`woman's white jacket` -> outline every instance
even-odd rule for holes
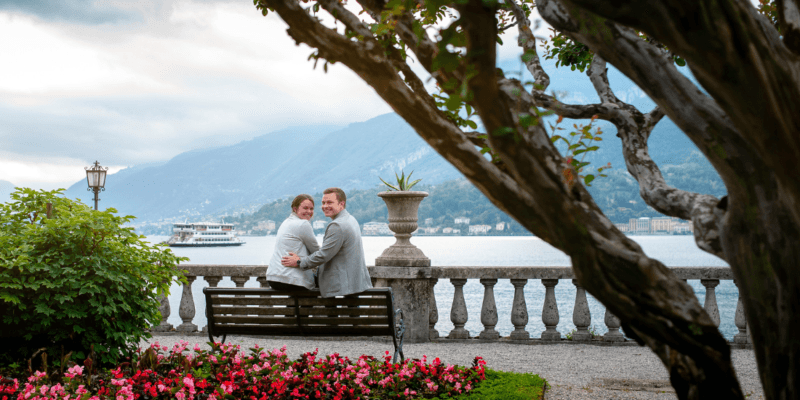
[[[276,241],[273,254],[268,266],[267,281],[275,281],[313,289],[315,287],[313,270],[303,270],[298,268],[284,267],[281,263],[281,258],[292,252],[300,256],[306,256],[319,250],[319,245],[314,235],[313,230],[309,221],[301,219],[293,212],[280,226],[276,235]]]

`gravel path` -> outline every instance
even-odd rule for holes
[[[635,346],[608,347],[604,346],[569,344],[529,345],[502,343],[479,343],[443,343],[403,344],[405,358],[439,357],[444,363],[470,366],[475,356],[482,356],[487,362],[487,367],[497,370],[534,373],[547,380],[550,385],[546,395],[547,400],[562,399],[677,399],[669,384],[667,372],[655,355],[646,348]],[[320,354],[338,353],[355,359],[364,354],[380,357],[388,350],[393,352],[393,345],[389,342],[362,340],[315,340],[273,339],[231,336],[225,342],[239,344],[248,348],[255,344],[268,349],[279,348],[285,345],[290,358],[297,358],[303,353],[318,348]],[[748,399],[764,399],[763,393],[759,379],[753,351],[733,349],[732,353],[733,363],[743,390]],[[200,336],[155,336],[147,342],[156,342],[171,347],[180,340],[185,340],[192,344],[198,343],[205,347],[207,338]]]

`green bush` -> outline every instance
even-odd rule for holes
[[[115,216],[116,210],[96,211],[79,201],[63,198],[62,189],[54,191],[17,189],[7,204],[0,204],[0,344],[0,353],[8,357],[7,362],[24,360],[31,357],[39,348],[47,348],[51,360],[57,361],[72,351],[73,358],[82,361],[93,346],[96,363],[106,364],[114,362],[137,346],[141,339],[151,336],[145,329],[160,322],[158,294],[168,292],[169,286],[179,275],[176,266],[186,258],[177,257],[162,245],[150,245],[131,228],[122,227],[135,217],[129,216]],[[47,203],[51,203],[53,212],[47,217]]]
[[[486,380],[482,382],[471,392],[453,397],[443,397],[433,399],[435,400],[442,400],[446,399],[459,400],[519,400],[542,399],[546,381],[538,376],[531,373],[526,373],[506,372],[493,370],[486,368]]]

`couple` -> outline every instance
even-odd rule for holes
[[[322,206],[323,213],[332,220],[327,226],[321,248],[314,236],[310,221],[314,213],[314,200],[310,195],[304,194],[298,195],[291,203],[292,213],[279,227],[274,252],[268,266],[267,281],[274,290],[301,291],[315,289],[314,269],[319,267],[317,276],[322,297],[331,297],[359,293],[373,286],[366,265],[359,225],[356,219],[345,210],[346,198],[344,191],[338,188],[330,188],[323,191]]]

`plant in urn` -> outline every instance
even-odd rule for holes
[[[410,242],[411,233],[417,229],[418,209],[422,200],[428,196],[427,192],[409,190],[421,179],[411,182],[413,171],[406,177],[403,172],[401,176],[396,175],[397,185],[392,185],[380,178],[379,179],[391,190],[377,194],[385,201],[388,211],[389,229],[395,233],[396,243],[384,250],[380,257],[376,259],[375,266],[425,267],[430,267],[431,263],[429,258],[424,255],[422,251]]]

